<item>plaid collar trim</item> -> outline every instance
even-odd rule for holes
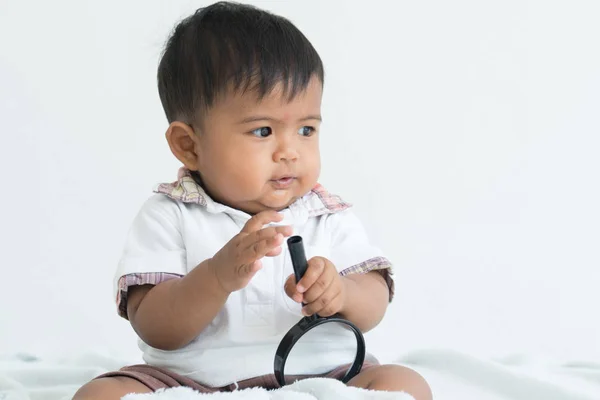
[[[181,168],[178,173],[178,177],[177,181],[170,183],[161,183],[155,188],[154,192],[166,195],[170,198],[185,203],[197,204],[207,208],[214,202],[192,176],[189,170],[185,168]],[[353,206],[346,202],[338,196],[330,193],[321,185],[317,184],[311,191],[301,198],[296,201],[291,207],[301,207],[307,210],[309,216],[314,217],[327,214],[331,214],[343,211]]]

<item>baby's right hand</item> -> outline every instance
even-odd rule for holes
[[[208,261],[208,265],[214,273],[220,286],[228,293],[244,288],[255,274],[262,266],[260,259],[266,256],[275,256],[281,253],[281,245],[285,237],[292,236],[292,226],[275,226],[263,228],[264,225],[274,222],[279,222],[284,218],[276,211],[268,210],[255,215],[247,222],[239,234],[234,237]]]

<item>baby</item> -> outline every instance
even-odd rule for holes
[[[134,220],[116,273],[115,292],[119,315],[129,320],[138,337],[146,364],[131,366],[100,376],[78,390],[74,399],[118,399],[128,393],[143,393],[176,386],[187,386],[202,392],[228,391],[258,386],[270,389],[279,387],[273,373],[274,352],[285,333],[304,316],[340,314],[366,333],[380,322],[394,293],[390,262],[369,241],[351,206],[318,184],[320,169],[319,137],[324,70],[321,59],[307,38],[288,20],[247,5],[221,2],[200,9],[180,23],[169,38],[158,69],[159,95],[169,123],[166,138],[173,155],[183,164],[177,182],[159,185]],[[323,334],[307,339],[297,357],[296,367],[285,370],[288,382],[318,375],[341,380],[348,367],[347,351],[353,352],[357,342],[343,329],[324,329]],[[418,400],[432,399],[430,388],[418,373],[398,365],[381,365],[369,355],[360,373],[347,383],[351,386],[388,391],[406,391]],[[302,236],[309,260],[307,273],[296,283],[285,241],[293,234]]]

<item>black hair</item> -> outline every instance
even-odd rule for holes
[[[319,55],[304,34],[287,19],[249,5],[230,2],[218,2],[207,7],[201,8],[178,24],[167,41],[158,69],[158,89],[163,108],[169,122],[178,120],[191,124],[198,121],[198,117],[212,106],[218,97],[230,90],[241,91],[254,90],[261,99],[279,83],[283,83],[283,94],[290,100],[306,88],[314,75],[324,83],[324,68]]]

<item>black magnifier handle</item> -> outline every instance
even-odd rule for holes
[[[296,284],[301,280],[304,275],[306,271],[308,266],[308,262],[306,258],[302,237],[298,236],[291,236],[287,241],[296,280]]]
[[[302,238],[301,236],[291,236],[287,242],[296,281],[296,284],[301,280],[305,273],[308,267],[308,262],[306,256]],[[315,314],[307,318],[314,319],[319,317]],[[304,301],[301,305],[305,305]]]

